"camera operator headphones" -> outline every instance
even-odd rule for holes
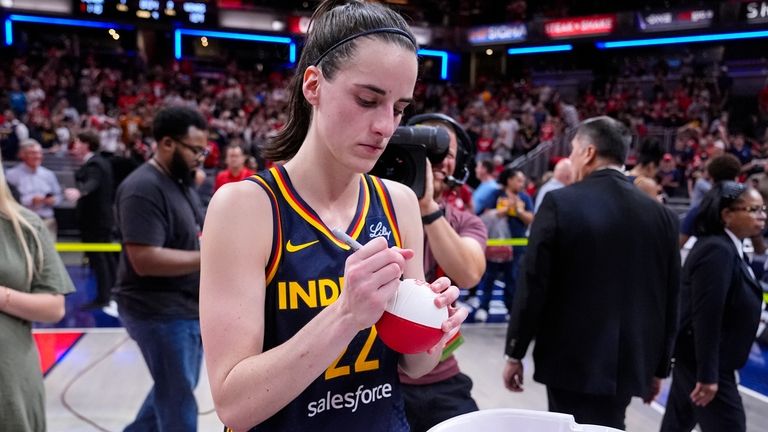
[[[408,120],[407,125],[410,126],[431,122],[437,122],[445,124],[451,128],[455,134],[457,139],[457,143],[456,162],[454,172],[446,178],[446,183],[452,187],[463,185],[469,177],[469,163],[474,157],[475,151],[475,147],[473,142],[463,127],[451,117],[441,113],[427,113],[413,116]]]

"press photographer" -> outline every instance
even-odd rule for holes
[[[452,189],[463,185],[469,173],[467,165],[474,153],[472,143],[463,128],[451,118],[442,114],[426,114],[413,117],[408,127],[399,129],[387,146],[388,159],[381,158],[377,168],[388,168],[385,174],[412,187],[418,195],[425,237],[424,266],[427,281],[445,275],[459,287],[471,287],[477,284],[485,271],[485,258],[484,251],[487,235],[485,225],[473,212],[459,210],[444,198]],[[472,380],[461,372],[452,352],[462,343],[461,335],[448,342],[444,350],[442,360],[432,372],[418,379],[412,379],[400,374],[408,421],[413,432],[425,431],[443,420],[479,409],[471,396]],[[446,147],[441,146],[445,137],[449,138]]]
[[[445,175],[445,184],[450,188],[464,185],[469,176],[469,163],[474,154],[474,144],[462,126],[445,114],[434,113],[417,115],[410,119],[407,126],[399,126],[389,141],[386,149],[370,173],[377,176],[397,181],[412,188],[420,200],[425,196],[425,191],[428,167],[424,162],[428,160],[432,166],[440,165],[449,155],[449,147],[453,144],[452,167]]]

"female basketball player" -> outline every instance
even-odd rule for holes
[[[211,202],[203,236],[200,300],[201,325],[209,378],[218,415],[233,430],[336,430],[407,431],[396,368],[416,377],[436,366],[443,343],[458,330],[467,313],[450,308],[450,318],[443,323],[444,340],[424,354],[399,355],[382,344],[374,326],[396,289],[400,275],[423,279],[423,236],[417,199],[408,187],[361,174],[369,171],[385,148],[412,97],[417,74],[417,44],[402,16],[375,3],[324,1],[316,11],[291,90],[290,121],[265,153],[267,157],[288,162],[244,181],[224,186]],[[453,303],[459,291],[443,277],[430,285],[439,295],[435,301],[438,308]],[[338,227],[365,246],[355,253],[329,230]]]

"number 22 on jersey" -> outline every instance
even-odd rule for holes
[[[369,334],[353,365],[338,365],[346,353],[346,348],[326,370],[324,375],[326,380],[329,380],[351,374],[353,366],[355,373],[377,370],[379,367],[379,360],[375,359],[368,359],[372,347],[377,335],[377,331],[374,325],[369,330]]]

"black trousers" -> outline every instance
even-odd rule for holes
[[[108,303],[111,296],[111,290],[115,283],[117,262],[114,253],[108,252],[87,252],[86,255],[88,258],[89,265],[94,273],[97,284],[97,295],[93,302],[97,303]]]
[[[697,423],[703,432],[746,432],[745,414],[735,377],[735,371],[721,371],[718,380],[718,390],[713,400],[704,407],[695,406],[690,399],[690,395],[696,384],[696,377],[695,366],[687,365],[678,361],[673,370],[673,377],[664,417],[662,423],[661,432],[689,432]]]
[[[443,421],[462,414],[477,411],[478,406],[471,396],[472,382],[468,376],[461,373],[446,380],[427,385],[401,385],[406,411],[406,415],[412,432],[424,432]]]
[[[625,423],[626,409],[631,400],[631,395],[624,396],[604,395],[594,395],[553,388],[548,386],[547,391],[549,411],[573,415],[577,423],[584,424],[605,426],[625,430]]]
[[[111,290],[115,283],[116,277],[118,259],[119,255],[111,252],[87,252],[86,255],[91,269],[94,273],[96,279],[97,291],[97,296],[92,302],[98,304],[105,304],[109,302],[111,297]],[[82,241],[86,243],[108,243],[112,241],[109,232],[103,232],[93,233],[87,232],[82,234]]]

